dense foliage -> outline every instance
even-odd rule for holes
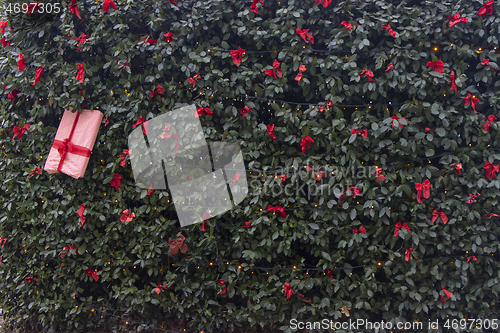
[[[486,178],[484,163],[500,164],[498,125],[493,120],[488,132],[482,128],[489,115],[498,115],[500,84],[496,70],[500,28],[500,5],[493,3],[493,14],[477,15],[484,1],[334,1],[326,7],[311,0],[265,0],[252,12],[251,1],[210,0],[200,1],[147,1],[115,0],[117,8],[104,12],[102,1],[77,0],[81,20],[63,2],[61,13],[3,13],[0,19],[10,22],[1,37],[11,44],[0,49],[1,118],[2,122],[0,173],[0,236],[4,237],[0,270],[1,303],[12,325],[59,331],[110,325],[115,328],[131,320],[163,328],[175,317],[200,330],[229,332],[236,326],[262,326],[272,330],[290,331],[290,319],[342,321],[359,318],[374,321],[423,321],[450,318],[493,318],[498,313],[500,232],[498,217],[483,215],[499,213],[500,180]],[[200,116],[207,141],[236,142],[243,151],[250,188],[249,196],[234,210],[207,221],[205,233],[200,225],[181,228],[168,191],[157,190],[152,194],[135,186],[130,163],[120,167],[122,150],[127,148],[127,138],[139,116],[148,119],[191,103],[211,110],[215,114]],[[64,174],[30,173],[44,164],[64,109],[100,109],[110,122],[101,126],[84,178],[74,179]],[[182,232],[190,251],[169,256],[168,239]],[[419,204],[415,184],[430,179],[430,195]],[[246,49],[240,65],[235,66],[229,50]],[[277,59],[283,77],[265,74]],[[449,27],[449,18],[457,12],[468,20]],[[29,129],[13,140],[12,129],[30,123]],[[308,29],[315,42],[306,42],[295,29]],[[131,222],[121,223],[120,218],[126,208],[136,216]],[[267,211],[268,206],[284,206],[287,217]],[[433,211],[444,212],[449,220],[431,222]],[[109,184],[116,172],[122,176],[118,192]],[[85,67],[84,82],[76,81],[78,62]],[[470,94],[479,100],[474,110],[463,101]],[[314,141],[303,155],[301,141],[307,135]],[[427,65],[440,59],[444,64],[443,74]],[[76,213],[83,202],[86,206],[83,227]],[[455,71],[457,93],[451,91],[450,72]],[[71,244],[78,249],[61,258],[62,249]],[[284,282],[296,293],[288,299],[284,296]],[[351,134],[351,129],[367,129],[367,137]],[[301,81],[294,80],[301,64],[306,67]],[[18,70],[19,53],[23,54],[27,68]],[[98,281],[87,275],[85,269],[98,270]],[[45,69],[38,83],[33,85],[38,67]],[[409,227],[393,235],[398,221]],[[169,288],[157,294],[153,289],[167,282]],[[222,294],[218,279],[224,279],[228,291]],[[265,126],[274,124],[274,143]],[[378,180],[375,167],[381,168],[386,180]],[[165,94],[150,94],[160,84]],[[251,109],[245,117],[238,111],[246,106]],[[147,329],[129,322],[131,329]],[[123,315],[119,321],[107,314]],[[363,226],[367,233],[353,233]],[[251,228],[239,228],[250,220]],[[449,299],[441,288],[454,294]],[[479,192],[473,203],[465,202]],[[288,175],[284,183],[277,175]]]

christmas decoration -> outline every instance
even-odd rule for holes
[[[269,205],[267,209],[268,212],[273,212],[280,213],[280,214],[284,219],[287,215],[286,212],[285,212],[283,207],[278,205],[274,207],[271,205]]]
[[[184,244],[185,237],[180,233],[177,234],[178,239],[174,241],[169,238],[168,243],[170,247],[170,255],[176,255],[180,249],[181,253],[186,253],[189,249],[186,244]]]

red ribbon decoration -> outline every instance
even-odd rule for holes
[[[240,108],[239,111],[240,115],[241,113],[245,118],[246,116],[249,111],[253,111],[252,109],[247,106],[243,107],[245,108]]]
[[[77,70],[78,72],[75,78],[78,81],[82,83],[83,83],[84,79],[85,69],[84,70],[84,65],[80,63],[78,63],[78,67]]]
[[[314,44],[314,38],[309,32],[310,29],[306,29],[302,30],[297,27],[296,29],[296,33],[300,35],[306,43],[311,42],[311,44]],[[308,38],[309,40],[309,41],[307,40]]]
[[[169,43],[170,42],[176,40],[173,38],[173,34],[170,30],[168,33],[164,34],[165,40],[165,41]]]
[[[485,169],[486,173],[486,178],[489,179],[496,179],[497,177],[498,176],[494,173],[497,172],[499,172],[499,165],[496,165],[492,164],[488,161],[487,160],[483,168]]]
[[[1,44],[2,42],[2,45],[4,48],[9,46],[10,44],[10,42],[5,39],[7,38],[1,38],[0,41]]]
[[[41,76],[44,72],[43,66],[39,66],[41,67],[37,68],[36,73],[35,79],[33,84],[31,85],[34,85],[41,80],[40,79]]]
[[[321,2],[324,8],[325,8],[333,1],[331,0],[317,0],[313,3],[316,4],[321,4]]]
[[[350,30],[351,28],[352,30],[352,25],[348,23],[344,20],[345,21],[342,21],[340,25],[345,27],[346,28]]]
[[[0,21],[0,34],[4,34],[5,33],[5,29],[8,24],[8,21]]]
[[[386,72],[390,71],[394,69],[394,66],[392,62],[390,63],[388,64],[390,65],[388,65],[386,70],[384,71]]]
[[[385,181],[386,179],[387,178],[383,175],[382,174],[383,169],[378,167],[377,166],[375,175],[377,175],[377,179],[376,182],[378,182],[380,180]]]
[[[496,217],[500,217],[500,216],[499,214],[491,213],[489,214],[484,215],[485,218],[489,219],[495,216]]]
[[[33,282],[33,280],[36,284],[37,282],[37,277],[33,277],[29,276],[25,278],[25,283]]]
[[[291,288],[290,283],[284,283],[284,288],[285,286],[284,293],[284,294],[288,300],[290,298],[293,293],[294,295],[294,293]]]
[[[374,79],[373,81],[374,74],[370,71],[366,69],[363,69],[363,72],[359,74],[360,77],[366,74],[367,78],[368,76],[368,81],[370,82],[374,82]]]
[[[3,241],[2,248],[3,248],[7,240],[7,238],[1,237],[0,238],[0,243],[2,243]]]
[[[483,129],[487,131],[488,133],[492,122],[496,122],[497,121],[497,117],[493,115],[489,115],[488,117],[488,121],[483,125]]]
[[[227,287],[224,279],[218,279],[217,282],[218,283],[223,287],[221,291],[220,290],[219,294],[225,294],[227,291]]]
[[[121,184],[120,178],[121,180],[121,175],[118,173],[114,173],[114,178],[110,181],[110,185],[115,188],[116,191],[118,191]]]
[[[273,69],[265,69],[265,74],[269,76],[271,76],[272,75],[274,79],[277,79],[276,73],[278,73],[278,74],[281,79],[282,75],[282,70],[279,68],[280,64],[276,59],[275,59],[273,63]]]
[[[86,271],[86,273],[88,277],[92,276],[96,282],[99,280],[99,277],[97,273],[97,270],[92,271],[90,268],[87,268]]]
[[[308,136],[305,137],[301,139],[300,146],[301,144],[303,154],[305,154],[306,150],[306,148],[311,148],[310,145],[312,143],[314,143],[314,140]]]
[[[236,173],[233,177],[232,182],[233,180],[233,185],[232,183],[233,187],[238,181],[241,175],[240,173]]]
[[[432,223],[433,223],[438,219],[436,218],[441,217],[442,220],[445,225],[448,221],[448,219],[445,213],[443,212],[439,212],[436,210],[434,210],[432,214]]]
[[[124,223],[132,221],[132,220],[135,216],[135,213],[130,213],[129,215],[129,211],[130,210],[126,209],[121,213],[123,213],[120,219],[121,222]]]
[[[488,10],[488,15],[492,15],[493,14],[493,10],[492,6],[494,2],[494,0],[493,0],[486,2],[483,6],[478,12],[477,15],[484,17]]]
[[[363,226],[362,226],[358,229],[355,227],[354,226],[351,230],[353,234],[359,233],[366,234],[366,228]]]
[[[206,224],[206,220],[211,218],[212,216],[205,214],[204,214],[202,218],[203,218],[202,227],[202,231],[205,232],[206,230],[205,228]]]
[[[19,59],[17,62],[19,72],[20,71],[24,71],[22,70],[26,69],[26,65],[24,59],[24,57],[22,53],[18,53]]]
[[[61,258],[64,258],[70,250],[72,250],[76,252],[77,250],[77,248],[70,244],[71,245],[65,246],[63,247],[63,251],[60,255]]]
[[[19,90],[16,89],[12,90],[12,91],[8,93],[8,99],[13,101],[16,102],[17,102],[17,98],[16,100],[17,95],[21,92]]]
[[[109,123],[109,117],[107,116],[105,116],[105,122],[104,126],[106,127]]]
[[[240,49],[242,48],[238,46],[238,50],[231,50],[230,52],[230,56],[232,57],[234,65],[238,66],[242,61],[243,54],[245,53],[245,49]]]
[[[207,107],[198,107],[195,113],[195,117],[199,117],[203,115],[203,113],[205,113],[210,116],[214,115],[213,114],[213,112]]]
[[[455,73],[453,70],[450,75],[451,82],[451,86],[450,90],[454,90],[455,92],[456,95],[457,93],[457,87],[455,82],[456,76],[455,78]]]
[[[185,237],[180,233],[177,234],[178,238],[178,239],[174,241],[169,238],[168,243],[169,247],[170,245],[170,250],[169,254],[172,255],[177,255],[179,250],[183,253],[186,253],[189,249],[186,244],[184,244]]]
[[[450,28],[451,27],[456,24],[460,22],[468,23],[468,18],[460,18],[460,14],[458,12],[453,16],[448,16],[449,24]]]
[[[31,170],[32,172],[28,175],[28,179],[34,176],[36,174],[34,173],[42,175],[40,174],[42,174],[42,170],[37,166],[33,171],[33,169]]]
[[[476,193],[478,194],[473,195],[475,194],[469,194],[470,198],[471,197],[470,199],[466,201],[466,204],[470,204],[474,202],[477,197],[481,195],[480,193]]]
[[[296,293],[298,299],[300,299],[304,302],[310,304],[311,304],[311,300],[306,300],[304,299],[304,295],[298,292],[297,291],[297,295]]]
[[[165,285],[165,287],[164,287],[160,284],[159,283],[156,289],[155,287],[155,292],[158,294],[160,294],[162,290],[167,288],[168,286],[167,282]]]
[[[422,203],[421,198],[421,194],[423,190],[423,192],[424,198],[427,199],[429,198],[430,190],[431,185],[429,180],[427,179],[422,183],[418,183],[415,185],[417,192],[417,201],[420,203]]]
[[[332,270],[330,269],[325,269],[324,273],[330,277],[332,278],[336,278],[331,274],[332,272]]]
[[[79,8],[77,4],[76,5],[76,0],[71,0],[69,4],[70,12],[77,15],[78,18],[81,19],[79,11]]]
[[[195,79],[199,79],[201,78],[200,73],[197,73],[196,75],[191,78],[188,78],[188,82],[190,85],[191,83],[194,89],[196,83]]]
[[[118,10],[118,9],[116,5],[113,0],[104,0],[103,7],[104,12],[107,13],[111,6],[114,10]]]
[[[451,166],[455,168],[456,175],[459,176],[461,175],[462,171],[461,172],[462,168],[462,164],[460,163],[455,163],[451,165]]]
[[[138,45],[149,44],[155,44],[157,41],[157,39],[153,39],[148,37],[145,37],[144,40],[140,40],[138,44]]]
[[[454,294],[448,291],[444,288],[442,288],[443,292],[445,293],[448,298],[451,298],[453,295]]]
[[[486,58],[482,60],[481,64],[485,66],[489,65],[490,59],[486,59]]]
[[[405,117],[392,116],[388,118],[393,119],[397,121],[398,121],[399,126],[400,128],[406,126],[408,125],[402,125],[401,122],[400,124],[398,120],[401,119],[407,120],[406,119]],[[393,129],[394,127],[394,125],[391,121],[391,125]]]
[[[320,181],[323,177],[325,173],[325,171],[322,171],[315,173],[314,179],[317,181]]]
[[[353,128],[351,132],[351,135],[359,134],[365,139],[367,139],[367,129],[363,129],[361,130],[355,129]]]
[[[252,4],[250,5],[250,9],[253,11],[251,12],[258,13],[259,10],[257,6],[257,3],[260,2],[262,7],[264,6],[264,4],[263,0],[253,0]]]
[[[272,205],[269,205],[267,209],[268,212],[273,212],[280,213],[280,214],[284,219],[287,215],[286,212],[285,212],[283,207],[278,205],[278,206],[273,207]]]
[[[150,186],[149,190],[147,190],[146,194],[149,196],[153,194],[154,193],[154,189],[151,183]]]
[[[287,178],[287,175],[284,174],[282,175],[277,175],[277,178],[280,178],[283,184],[286,180]]]
[[[60,161],[57,169],[60,173],[67,153],[71,153],[77,155],[85,157],[90,157],[91,153],[90,149],[80,146],[74,144],[70,141],[74,131],[74,129],[79,117],[79,114],[77,114],[73,127],[70,133],[69,137],[63,140],[54,140],[52,147],[57,150],[60,156]]]
[[[444,297],[444,296],[441,295],[440,297],[440,301],[443,303],[446,303],[446,301]]]
[[[145,116],[141,117],[131,126],[134,128],[135,128],[139,125],[142,124],[142,129],[144,134],[149,135],[149,133],[147,129],[149,124],[149,122],[147,121],[145,121]]]
[[[177,8],[177,2],[173,0],[170,0],[171,4],[172,2]]]
[[[299,68],[299,72],[295,78],[295,80],[301,82],[303,78],[303,74],[302,74],[306,69],[307,68],[303,65],[300,65]]]
[[[469,93],[467,97],[464,98],[464,102],[463,104],[464,106],[468,106],[469,102],[470,102],[475,113],[476,111],[475,107],[479,100],[479,98],[475,98]]]
[[[30,123],[26,124],[22,127],[14,126],[12,133],[14,133],[14,135],[12,138],[13,141],[17,136],[17,138],[21,138],[22,134],[28,129],[30,128]]]
[[[276,137],[275,137],[274,133],[274,129],[275,125],[274,124],[272,125],[265,125],[267,126],[267,130],[266,130],[269,134],[271,137],[273,142],[275,142]]]
[[[410,260],[410,256],[413,251],[414,251],[411,247],[409,250],[408,248],[405,252],[405,259],[408,263]],[[414,255],[412,255],[416,258],[414,259],[417,259]]]
[[[80,217],[80,220],[82,227],[85,222],[86,218],[84,215],[85,206],[86,206],[83,202],[80,206],[79,210],[77,211],[77,215],[81,216]]]
[[[248,221],[247,223],[246,221],[244,226],[240,226],[240,228],[244,228],[246,229],[251,227],[252,225],[251,226],[251,221]]]
[[[352,195],[353,197],[360,196],[361,196],[359,187],[358,187],[350,186],[352,187],[348,187],[346,190],[341,196],[343,195],[346,195],[347,191],[351,190],[353,191],[353,195]],[[341,201],[341,197],[339,199],[339,204]]]
[[[159,84],[155,89],[150,92],[150,96],[153,97],[154,97],[155,94],[158,93],[162,95],[164,94],[164,92],[163,87]]]
[[[435,131],[435,129],[433,129],[426,127],[425,129],[425,133],[427,133],[431,131]]]
[[[440,60],[434,62],[432,61],[428,62],[426,65],[426,67],[432,67],[433,69],[433,71],[435,71],[439,73],[444,73],[444,63]]]
[[[81,33],[80,37],[75,37],[75,38],[78,42],[77,50],[81,50],[81,46],[80,48],[79,45],[83,45],[86,40],[88,39],[88,35],[84,34],[86,33]],[[119,64],[120,64],[119,60],[118,63]],[[128,64],[127,62],[126,64]],[[71,37],[70,38],[71,40]]]
[[[120,166],[124,167],[126,163],[126,157],[130,155],[130,151],[127,149],[123,149],[123,154],[120,154],[119,157],[121,159],[120,164]]]
[[[466,262],[469,262],[472,258],[472,260],[477,261],[477,257],[473,256],[470,256],[466,258]]]
[[[405,229],[409,232],[407,233],[411,233],[410,228],[408,227],[406,222],[403,224],[400,223],[402,222],[398,222],[395,227],[394,235],[395,237],[399,237],[399,230],[401,229]]]
[[[388,30],[391,36],[395,38],[396,38],[397,35],[395,31],[391,28],[391,24],[389,22],[388,24],[383,26],[383,30],[387,31]]]

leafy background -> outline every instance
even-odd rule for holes
[[[423,321],[450,318],[492,318],[499,313],[499,233],[498,218],[484,219],[484,214],[498,213],[499,179],[485,179],[484,162],[499,163],[498,126],[494,122],[488,132],[482,129],[488,115],[498,115],[499,81],[496,72],[500,8],[495,2],[492,16],[478,17],[483,1],[334,1],[326,8],[311,1],[266,1],[256,14],[250,10],[250,1],[167,1],[115,1],[119,9],[103,12],[101,1],[77,0],[82,19],[69,12],[66,1],[61,13],[2,13],[11,26],[2,37],[13,40],[0,53],[1,110],[2,132],[0,235],[8,239],[2,249],[0,272],[1,305],[13,326],[58,331],[123,325],[132,320],[168,329],[169,318],[178,318],[197,330],[229,332],[236,327],[265,327],[266,331],[290,331],[289,319],[347,321],[341,307],[350,307],[350,319],[397,321]],[[208,220],[206,233],[197,225],[180,228],[168,191],[157,190],[150,196],[135,186],[131,167],[118,165],[133,123],[143,115],[147,120],[174,109],[191,104],[209,107],[215,115],[200,117],[208,141],[223,140],[241,145],[252,190],[245,201],[227,214]],[[84,178],[76,180],[63,174],[27,176],[37,166],[43,167],[64,109],[100,109],[109,119],[109,125],[101,127]],[[175,239],[179,231],[186,237],[189,253],[169,256],[168,238]],[[427,178],[432,184],[430,198],[417,203],[415,185]],[[334,167],[319,183],[303,169],[306,165]],[[264,74],[278,58],[284,77],[274,80]],[[240,47],[247,50],[239,67],[233,64],[229,51]],[[283,295],[285,281],[312,303]],[[12,140],[12,127],[32,123],[21,139]],[[449,223],[430,222],[433,209],[447,213]],[[447,17],[458,12],[470,21],[449,27]],[[479,98],[476,113],[462,103],[469,93]],[[347,186],[360,186],[362,197],[340,196]],[[436,59],[444,61],[444,74],[433,71],[425,64]],[[296,32],[297,26],[314,35],[314,45],[305,42]],[[283,185],[276,175],[286,172],[292,192],[278,191]],[[131,223],[122,224],[119,219],[126,208],[137,214]],[[119,192],[108,185],[116,171],[123,177]],[[300,140],[308,134],[315,143],[302,155]],[[81,203],[86,203],[86,221],[82,228],[76,213]],[[393,236],[396,222],[408,223],[411,233],[402,230],[399,237]],[[85,82],[75,80],[77,63],[85,64]],[[266,211],[267,206],[284,206],[287,218]],[[377,183],[372,167],[380,166],[388,180]],[[351,128],[368,129],[368,138],[351,136]],[[450,91],[450,71],[456,71],[457,95]],[[96,283],[84,273],[87,268],[97,269],[100,278]],[[301,63],[307,67],[302,82],[293,80]],[[78,51],[75,36],[85,33],[90,37]],[[59,255],[69,243],[79,248],[61,259]],[[18,53],[24,54],[27,70],[17,70]],[[366,68],[374,73],[374,83],[358,75]],[[32,85],[38,66],[45,68],[39,84]],[[266,124],[275,124],[276,143],[266,131]],[[381,28],[389,22],[397,33],[396,39]],[[6,97],[14,89],[22,91],[16,103]],[[149,96],[158,84],[164,86],[164,95]],[[473,204],[465,204],[469,193],[481,193]],[[159,282],[173,287],[156,294],[154,290]],[[367,234],[352,234],[352,227],[366,226]],[[201,76],[194,87],[186,80],[199,72]],[[228,292],[219,295],[221,278],[227,282]],[[463,163],[462,175],[457,176],[452,163]],[[172,30],[175,40],[167,43],[162,35]],[[454,294],[442,304],[443,287]],[[246,105],[252,109],[245,118],[237,111]],[[158,39],[158,43],[138,45],[146,37]],[[406,249],[414,249],[410,262],[403,260]],[[400,128],[389,116],[405,117]],[[343,19],[354,26],[349,30],[339,25]],[[27,276],[37,277],[37,283],[24,283]],[[145,327],[129,323],[128,328],[141,330]],[[329,99],[334,105],[318,110]],[[480,64],[485,57],[491,60],[487,67]],[[250,229],[238,228],[251,220]],[[384,72],[391,61],[395,70]],[[478,257],[466,263],[466,256]],[[312,190],[322,184],[319,194]]]

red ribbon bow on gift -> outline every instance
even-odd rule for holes
[[[307,68],[303,65],[300,65],[299,68],[299,73],[296,75],[295,80],[301,82],[303,78],[303,74],[302,74],[306,69]],[[320,109],[322,113],[322,111],[324,110]]]
[[[483,6],[478,12],[477,15],[484,17],[488,10],[488,15],[492,15],[493,14],[493,10],[492,6],[494,2],[494,0],[493,0],[486,2]]]
[[[442,220],[445,225],[448,221],[448,219],[445,213],[443,212],[439,212],[436,210],[434,210],[432,214],[432,223],[433,223],[438,219],[436,218],[441,217]]]
[[[167,288],[168,286],[167,282],[164,287],[160,284],[157,284],[159,285],[155,288],[155,292],[158,294],[160,294],[162,290]]]
[[[415,186],[415,187],[417,191],[417,201],[420,203],[422,203],[421,198],[422,190],[423,192],[424,198],[427,199],[429,198],[431,185],[430,181],[427,179],[422,183],[417,183]]]
[[[37,277],[33,277],[29,276],[25,278],[25,283],[33,282],[33,280],[36,284],[37,282]]]
[[[92,276],[93,279],[97,282],[99,278],[97,271],[97,270],[92,271],[90,268],[87,268],[86,271],[86,273],[88,277]]]
[[[359,233],[366,234],[366,228],[363,226],[362,226],[358,229],[355,227],[354,227],[351,229],[352,233],[357,234],[355,233]]]
[[[455,73],[453,70],[450,75],[451,83],[452,84],[450,90],[454,90],[455,92],[456,95],[457,93],[457,87],[455,82],[456,76],[455,78]]]
[[[500,217],[500,216],[499,214],[492,213],[484,215],[485,218],[489,219],[493,217],[493,216],[498,217]]]
[[[124,167],[126,163],[126,157],[130,155],[130,151],[127,149],[123,149],[123,154],[120,154],[119,157],[121,159],[120,164],[120,166]]]
[[[301,144],[303,154],[305,154],[306,150],[306,148],[311,148],[310,145],[312,143],[314,143],[314,140],[308,136],[305,137],[301,139],[300,146]]]
[[[476,198],[480,196],[482,194],[478,193],[477,194],[473,195],[475,194],[469,194],[470,198],[471,197],[470,199],[466,201],[466,204],[470,204],[474,202]]]
[[[272,75],[274,79],[277,79],[276,73],[278,73],[278,74],[281,79],[282,75],[282,70],[279,68],[280,64],[276,59],[275,59],[273,63],[273,69],[265,69],[265,74],[269,76],[271,76]]]
[[[324,8],[325,8],[330,4],[332,0],[317,0],[313,3],[316,4],[321,4],[321,2]]]
[[[439,73],[444,73],[444,63],[440,60],[434,62],[432,61],[428,62],[426,65],[426,67],[432,67],[433,69],[433,71],[435,71]]]
[[[21,138],[22,134],[28,129],[30,128],[30,123],[26,124],[22,127],[14,126],[12,133],[14,133],[14,135],[12,138],[13,141],[17,136],[17,138]]]
[[[460,22],[468,23],[468,18],[461,18],[459,13],[458,12],[453,16],[448,16],[449,22],[449,26],[451,27],[456,24]]]
[[[217,283],[221,285],[222,289],[219,293],[219,294],[223,294],[227,292],[227,287],[224,279],[219,279],[218,278]]]
[[[288,215],[285,212],[283,207],[278,205],[278,206],[273,207],[272,205],[269,205],[267,209],[268,212],[273,212],[280,213],[280,215],[284,218]]]
[[[246,221],[244,226],[240,226],[240,228],[246,228],[244,229],[249,228],[253,225],[251,225],[251,221],[248,221],[247,223]]]
[[[148,128],[149,122],[147,121],[145,121],[145,116],[141,117],[131,126],[135,129],[138,125],[142,124],[142,129],[144,134],[149,135]]]
[[[276,177],[281,179],[283,183],[286,181],[287,177],[284,173],[283,175],[277,175]]]
[[[40,167],[37,166],[36,168],[31,170],[32,171],[28,176],[28,178],[30,178],[34,176],[36,174],[40,174],[41,176],[42,172],[42,169],[41,171]]]
[[[76,5],[76,0],[71,0],[68,6],[69,6],[70,9],[69,9],[71,13],[76,14],[79,19],[81,19],[79,11],[79,8],[77,4]]]
[[[308,33],[309,29],[306,29],[302,30],[297,27],[296,29],[296,33],[300,35],[306,43],[311,42],[311,44],[314,44],[314,37],[310,34]],[[307,40],[308,38],[309,40],[309,41]]]
[[[121,175],[118,173],[114,173],[114,178],[110,181],[110,185],[115,188],[116,191],[118,191],[121,184],[120,178],[121,180]]]
[[[463,104],[464,106],[468,106],[469,102],[470,102],[475,113],[476,111],[475,107],[479,100],[479,98],[475,98],[469,93],[467,97],[464,98],[464,102]]]
[[[352,30],[352,25],[348,23],[344,20],[345,21],[342,21],[340,25],[345,27],[346,28],[350,30],[351,28]]]
[[[77,250],[77,248],[71,245],[71,244],[67,246],[65,246],[63,247],[63,251],[60,255],[61,258],[64,258],[70,250],[72,250],[76,252]]]
[[[355,129],[353,128],[351,132],[351,135],[359,134],[365,139],[367,139],[367,129],[363,129],[361,130]]]
[[[241,113],[245,118],[246,116],[249,111],[253,111],[252,109],[247,106],[243,107],[245,108],[240,108],[239,111],[240,115]]]
[[[396,38],[397,35],[395,31],[391,28],[391,24],[389,22],[388,24],[383,26],[383,30],[387,31],[388,30],[391,36],[395,38]]]
[[[275,142],[276,137],[275,137],[274,133],[274,129],[275,125],[273,124],[271,125],[266,125],[267,127],[266,133],[267,131],[271,137],[273,142]]]
[[[382,168],[378,168],[377,166],[375,175],[377,175],[377,179],[376,182],[378,182],[380,180],[385,181],[386,179],[387,178],[383,175],[382,174],[382,170],[383,172]]]
[[[368,76],[368,81],[370,82],[374,82],[374,79],[373,81],[374,74],[370,71],[366,69],[363,69],[363,72],[359,74],[360,77],[366,74],[367,78]]]
[[[238,50],[231,50],[230,52],[230,56],[232,57],[234,65],[238,66],[242,61],[243,54],[245,53],[245,49],[240,49],[242,48],[238,46]]]
[[[411,232],[409,227],[408,227],[406,222],[403,224],[400,223],[402,222],[398,222],[395,227],[394,235],[395,237],[399,237],[399,230],[402,229],[406,229],[410,234]]]
[[[493,115],[489,115],[488,117],[488,121],[483,125],[483,129],[487,131],[488,133],[492,122],[496,122],[497,121],[497,117]]]
[[[470,256],[466,258],[466,262],[469,262],[472,258],[472,260],[477,261],[477,257],[473,256]]]
[[[80,206],[79,211],[78,209],[77,214],[80,218],[81,225],[83,226],[84,222],[85,224],[86,217],[84,215],[85,206],[86,206],[83,202]]]
[[[205,113],[210,116],[214,115],[213,114],[213,112],[207,107],[200,107],[196,109],[195,117],[199,117],[203,115],[203,113]]]
[[[168,243],[170,247],[170,255],[176,255],[180,249],[181,253],[185,253],[189,250],[188,246],[184,243],[185,238],[181,233],[177,233],[178,239],[174,241],[169,238]]]
[[[495,165],[490,163],[491,162],[487,161],[486,162],[483,168],[485,169],[486,173],[486,177],[487,179],[491,179],[495,178],[496,180],[497,174],[496,176],[495,172],[499,172],[499,165]]]
[[[411,247],[409,250],[408,248],[405,252],[405,259],[408,263],[409,262],[411,253],[414,251]],[[418,258],[413,255],[413,256],[416,260]]]
[[[284,283],[284,288],[285,286],[284,293],[284,294],[288,300],[290,298],[293,293],[294,295],[294,293],[291,288],[290,283]]]
[[[130,213],[129,215],[129,211],[130,210],[126,209],[121,213],[123,213],[120,219],[122,223],[129,222],[135,217],[135,213]]]
[[[261,6],[264,6],[264,4],[263,0],[253,0],[252,5],[251,3],[250,8],[254,13],[258,13],[259,9],[258,10],[257,3],[259,3],[260,1]]]
[[[455,163],[451,165],[451,166],[455,168],[456,174],[458,176],[460,176],[462,171],[461,172],[462,168],[462,164],[460,163]]]
[[[398,121],[399,126],[400,128],[404,126],[408,126],[407,125],[403,125],[397,120],[402,119],[406,120],[406,118],[404,117],[392,116],[388,118]],[[394,125],[392,121],[391,124],[392,128],[394,128]]]
[[[43,66],[39,66],[41,67],[37,68],[34,82],[32,85],[34,85],[41,80],[40,79],[41,76],[44,72]]]

